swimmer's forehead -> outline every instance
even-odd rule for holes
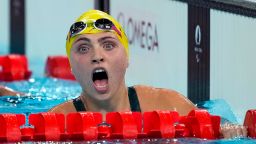
[[[83,41],[91,42],[91,41],[96,39],[96,41],[100,42],[107,39],[110,39],[120,42],[116,35],[111,32],[101,32],[103,33],[88,34],[82,34],[78,36],[77,37],[73,44]]]

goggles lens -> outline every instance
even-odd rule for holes
[[[111,30],[114,25],[113,24],[110,20],[106,19],[99,19],[95,21],[93,26],[98,29],[103,30]],[[80,21],[81,22],[77,22],[72,25],[70,29],[70,37],[72,37],[80,32],[85,29],[88,25],[87,23]]]
[[[83,22],[77,22],[75,23],[71,26],[70,31],[71,37],[80,32],[85,28],[86,28],[86,24]]]
[[[113,25],[113,24],[110,20],[106,19],[100,19],[96,20],[96,22],[94,24],[95,27],[99,29],[106,30],[111,30],[111,29]]]

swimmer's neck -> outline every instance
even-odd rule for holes
[[[97,112],[101,112],[104,118],[106,114],[106,113],[110,112],[119,111],[130,111],[130,105],[128,96],[128,92],[127,87],[123,81],[123,84],[120,85],[119,88],[116,93],[113,94],[110,99],[104,100],[96,100],[92,98],[89,96],[87,96],[85,92],[82,93],[80,97],[81,97],[81,99],[84,104],[87,111]]]

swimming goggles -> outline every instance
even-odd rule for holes
[[[93,25],[93,27],[100,30],[104,30],[109,31],[107,30],[112,30],[116,31],[119,36],[121,36],[121,32],[117,29],[113,23],[113,22],[108,19],[104,18],[100,18],[102,19],[99,19],[93,22],[94,21],[85,21],[87,22],[81,21],[77,22],[72,25],[70,29],[70,37],[73,37],[81,32],[88,27],[92,25]]]

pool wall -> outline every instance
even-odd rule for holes
[[[1,21],[0,28],[0,54],[8,54],[9,52],[9,0],[1,0],[0,3],[0,20],[1,18],[0,23]]]
[[[188,20],[190,11],[189,7],[195,5],[200,8],[210,8],[210,3],[204,3],[205,5],[200,7],[199,4],[188,1],[188,3],[183,3],[179,1],[163,1],[160,3],[152,0],[148,1],[136,1],[134,0],[122,2],[117,0],[110,0],[110,13],[122,23],[130,40],[131,58],[131,64],[127,74],[127,81],[130,83],[140,83],[169,88],[175,89],[186,96],[192,95],[189,89],[188,65],[190,65],[190,60],[187,55],[189,53],[188,26],[190,22]],[[209,86],[209,96],[211,100],[218,99],[224,99],[231,107],[237,117],[239,122],[242,123],[246,110],[255,108],[256,94],[255,88],[256,82],[256,67],[253,66],[256,60],[254,55],[256,51],[254,34],[256,33],[256,26],[255,10],[247,9],[240,8],[237,12],[229,7],[229,11],[224,11],[217,7],[211,8],[209,12],[210,22],[208,26],[210,30],[209,39],[210,42],[209,47],[209,85],[206,83],[200,84],[206,81],[200,81],[204,75],[199,75],[198,79],[199,83],[199,95]],[[152,47],[150,39],[156,37],[156,30],[157,32],[158,47]],[[201,44],[205,40],[203,36],[205,28],[199,24],[201,32]],[[198,86],[196,81],[191,81],[195,83],[194,88]],[[206,49],[202,45],[202,54]],[[157,4],[162,9],[155,9]],[[225,9],[228,6],[219,4]],[[199,51],[194,51],[192,55],[196,54]],[[250,11],[250,14],[246,14],[246,10]],[[142,65],[144,70],[139,71]],[[147,36],[142,36],[144,32]],[[196,69],[201,67],[193,67]],[[206,22],[203,18],[201,19]]]
[[[83,12],[93,8],[93,1],[89,0],[77,0],[75,2],[68,0],[54,0],[56,1],[48,0],[43,1],[39,0],[36,1],[32,0],[27,0],[26,3],[26,53],[29,59],[30,59],[31,69],[34,70],[34,76],[43,76],[44,66],[48,55],[66,55],[65,42],[68,31],[70,27],[74,21]]]

